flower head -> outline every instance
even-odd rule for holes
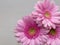
[[[44,27],[49,27],[51,30],[52,26],[54,28],[56,28],[55,24],[60,24],[60,12],[58,12],[59,7],[58,9],[58,7],[53,1],[49,0],[44,0],[44,2],[40,2],[39,0],[35,6],[35,11],[32,12],[32,15],[34,19],[37,23],[39,26],[41,22]]]
[[[25,16],[23,19],[18,21],[17,24],[15,31],[16,37],[18,42],[20,43],[21,41],[22,45],[38,45],[42,44],[40,45],[45,44],[46,40],[47,42],[47,37],[44,35],[49,32],[47,31],[49,30],[46,30],[42,27],[38,27],[37,24],[36,24],[31,16]]]
[[[50,45],[60,45],[60,27],[56,26],[58,27],[55,29],[52,28],[48,34],[46,35],[48,35],[48,39],[47,44]]]

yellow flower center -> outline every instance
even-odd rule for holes
[[[55,35],[56,34],[56,30],[52,28],[50,31],[51,36],[52,35]]]
[[[51,15],[47,10],[45,13],[45,17],[48,18],[52,17],[51,16]]]
[[[32,28],[28,31],[29,33],[29,35],[34,36],[36,34],[36,30],[33,28]]]

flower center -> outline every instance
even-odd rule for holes
[[[36,34],[36,30],[34,28],[30,28],[28,32],[28,33],[30,36],[34,36]]]
[[[49,33],[52,35],[55,35],[56,34],[56,30],[52,28]]]
[[[50,12],[46,11],[45,13],[45,17],[48,18],[52,17],[51,16]]]
[[[30,39],[34,38],[34,40],[37,36],[38,37],[40,31],[39,28],[33,27],[29,27],[28,29],[24,31],[26,36]]]

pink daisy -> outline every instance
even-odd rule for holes
[[[27,16],[25,17],[21,20],[18,21],[16,26],[15,33],[17,35],[15,35],[18,42],[21,43],[23,44],[21,45],[40,45],[41,44],[42,45],[46,43],[47,41],[47,37],[45,36],[46,32],[47,34],[49,30],[45,30],[45,29],[41,27],[37,27],[37,25],[33,20],[31,16]]]
[[[38,24],[38,25],[42,25],[39,23],[42,23],[44,27],[49,27],[51,30],[51,27],[56,28],[55,24],[60,24],[60,12],[57,10],[59,9],[58,6],[53,2],[55,1],[48,0],[44,0],[44,2],[40,2],[39,0],[35,6],[35,11],[32,12],[32,17],[33,15],[34,19]]]
[[[60,45],[60,27],[56,26],[58,27],[55,29],[52,28],[48,34],[48,39],[47,44],[50,45]]]

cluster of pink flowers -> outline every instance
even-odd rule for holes
[[[59,6],[57,6],[53,0],[45,0],[41,1],[38,1],[34,8],[36,9],[30,14],[26,16],[19,20],[18,20],[17,24],[15,28],[15,36],[19,44],[20,42],[21,44],[22,45],[60,45],[60,17]]]

